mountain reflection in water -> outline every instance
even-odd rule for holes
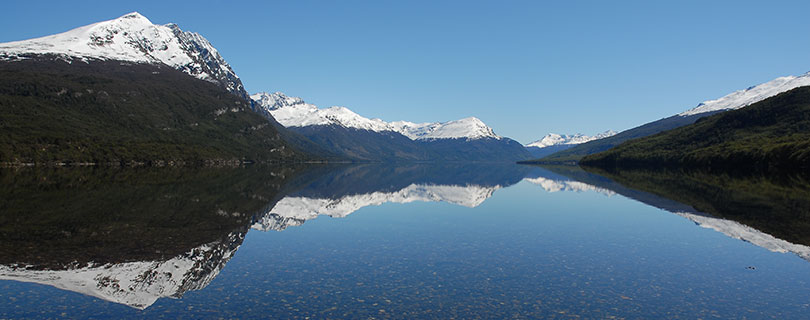
[[[180,298],[186,291],[202,289],[211,282],[239,248],[249,228],[260,230],[282,230],[322,215],[344,217],[363,207],[389,202],[440,201],[470,207],[478,206],[496,190],[519,182],[529,169],[515,165],[499,166],[481,165],[451,166],[431,165],[390,166],[382,165],[344,165],[289,168],[255,166],[235,169],[66,169],[3,171],[2,182],[0,279],[40,283],[141,309],[146,308],[162,297]]]
[[[321,215],[337,218],[342,218],[364,207],[386,203],[435,202],[444,202],[467,207],[476,207],[490,197],[498,189],[510,186],[522,180],[530,168],[512,165],[472,164],[465,165],[429,164],[401,165],[397,166],[374,164],[355,166],[325,167],[295,178],[284,188],[290,191],[273,206],[252,228],[258,230],[282,230],[290,226],[298,226]]]
[[[219,272],[240,246],[250,225],[278,195],[281,186],[294,169],[256,167],[235,169],[111,169],[97,168],[4,170],[1,177],[0,204],[0,279],[41,283],[142,309],[151,305],[160,297],[181,297],[186,291],[204,288]]]
[[[595,168],[583,168],[572,166],[544,166],[535,168],[532,174],[553,177],[557,180],[574,180],[589,186],[583,189],[606,190],[670,212],[688,219],[697,225],[720,232],[731,238],[742,240],[774,252],[791,252],[810,262],[810,183],[802,176],[789,176],[767,177],[758,175],[750,176],[736,176],[725,174],[711,174],[703,172],[685,172],[640,170],[606,171]]]
[[[610,196],[621,195],[682,216],[701,226],[776,252],[792,252],[810,262],[810,224],[806,216],[810,210],[810,190],[806,181],[798,178],[773,179],[649,172],[589,172],[576,167],[546,167],[482,164],[423,164],[401,165],[364,164],[360,165],[326,165],[288,168],[259,166],[224,169],[178,169],[166,168],[114,169],[92,168],[3,170],[0,175],[0,279],[39,283],[142,309],[149,307],[162,297],[181,298],[186,292],[206,288],[238,250],[250,229],[280,231],[323,215],[336,218],[345,217],[362,208],[387,203],[443,202],[466,207],[478,207],[498,190],[523,181],[537,185],[549,192],[595,192]]]

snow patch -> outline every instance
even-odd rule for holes
[[[705,101],[699,104],[694,108],[678,114],[680,116],[687,116],[709,112],[727,110],[739,109],[795,88],[810,85],[810,71],[800,76],[789,76],[777,78],[771,81],[734,92],[718,99]]]

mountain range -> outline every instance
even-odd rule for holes
[[[258,108],[270,115],[284,127],[305,137],[331,152],[359,160],[416,161],[516,161],[529,158],[530,154],[517,141],[495,134],[494,130],[475,117],[446,122],[416,123],[405,121],[386,122],[380,119],[372,119],[361,116],[347,108],[338,106],[322,109],[305,102],[302,98],[288,96],[280,92],[270,93],[262,92],[251,95]]]
[[[692,124],[702,118],[721,112],[743,108],[778,94],[800,87],[810,85],[810,73],[806,73],[799,76],[793,76],[781,77],[764,83],[731,93],[718,99],[705,101],[693,108],[678,114],[623,131],[612,136],[584,143],[530,162],[551,163],[577,162],[585,156],[605,151],[628,140],[650,136],[665,131]]]
[[[182,30],[177,24],[156,25],[136,11],[112,20],[96,23],[51,36],[0,44],[0,61],[7,80],[4,100],[0,100],[3,113],[10,114],[1,130],[14,130],[4,142],[7,152],[0,153],[3,163],[125,163],[179,162],[211,159],[233,161],[266,161],[320,159],[342,159],[366,161],[515,161],[532,157],[517,141],[496,135],[494,130],[475,117],[446,122],[418,123],[403,121],[389,122],[363,117],[344,107],[321,109],[302,100],[279,93],[259,93],[249,96],[240,79],[212,44],[199,34]],[[227,103],[215,92],[204,93],[168,83],[187,83],[187,87],[206,87],[199,82],[207,83],[233,95]],[[69,82],[66,75],[76,73],[93,78],[92,83]],[[53,109],[67,107],[70,125],[61,127],[56,122],[67,114]],[[188,79],[167,78],[168,68],[192,77]],[[261,125],[252,115],[246,116],[245,110],[263,116],[271,126]],[[231,117],[235,112],[240,114],[223,131],[221,117]],[[126,88],[127,83],[135,88],[139,83],[150,88],[142,91]],[[92,132],[112,133],[116,139],[107,139]],[[183,94],[189,94],[198,98],[192,105]],[[146,110],[134,110],[136,103],[147,106]],[[111,82],[109,78],[118,83],[118,87],[103,86]],[[130,69],[141,76],[124,76]],[[66,96],[86,101],[64,101]],[[180,150],[166,152],[174,143]],[[126,95],[135,95],[143,99],[127,99]],[[27,84],[21,91],[19,81]]]
[[[774,173],[800,172],[806,174],[810,171],[810,86],[796,88],[739,109],[720,113],[700,119],[695,123],[647,137],[631,140],[603,152],[581,158],[580,164],[608,168],[612,167],[677,168],[700,168],[706,170],[751,174],[751,172]]]
[[[275,162],[313,160],[317,157],[288,142],[286,130],[269,124],[266,118],[255,112],[239,78],[211,44],[198,34],[183,31],[175,25],[155,25],[140,14],[132,13],[113,20],[96,23],[59,34],[35,39],[0,44],[0,113],[3,119],[0,128],[0,161],[5,165],[36,164],[117,164],[239,163],[245,161]]]

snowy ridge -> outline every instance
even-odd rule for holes
[[[315,125],[335,125],[345,127],[378,132],[389,131],[397,132],[413,140],[446,139],[477,139],[486,138],[501,139],[491,128],[475,117],[471,117],[442,123],[414,123],[405,121],[387,122],[380,119],[371,119],[361,116],[345,107],[332,107],[320,110],[317,106],[305,102],[300,98],[287,96],[281,92],[269,93],[263,92],[251,95],[252,99],[263,109],[274,117],[278,122],[286,127],[301,127]]]
[[[338,218],[345,217],[366,206],[376,206],[385,203],[407,203],[419,201],[426,202],[445,202],[472,208],[478,206],[491,196],[500,186],[489,187],[474,185],[461,186],[455,185],[442,185],[412,184],[396,192],[376,192],[365,194],[349,195],[334,199],[324,198],[294,197],[285,197],[278,201],[260,220],[253,224],[252,229],[264,231],[273,230],[280,231],[289,226],[296,226],[322,215]]]
[[[180,298],[187,291],[202,289],[207,286],[219,273],[226,263],[234,254],[244,238],[244,233],[230,233],[227,241],[209,243],[192,249],[185,253],[165,261],[153,261],[131,262],[117,264],[93,265],[62,270],[39,270],[21,266],[0,266],[0,279],[42,284],[91,296],[139,309],[144,309],[155,303],[157,299],[164,297]]]
[[[533,184],[541,186],[544,190],[548,192],[571,191],[575,192],[594,191],[609,196],[615,195],[616,193],[610,190],[573,180],[554,180],[541,177],[535,178],[526,178],[525,180]]]
[[[694,108],[677,115],[686,116],[715,111],[738,109],[790,90],[798,87],[810,85],[810,71],[800,76],[789,76],[777,78],[771,81],[758,85],[750,87],[744,90],[737,91],[715,100],[704,101]]]
[[[678,215],[688,219],[701,227],[714,230],[734,239],[745,241],[773,252],[785,253],[790,252],[795,254],[805,260],[810,261],[810,247],[798,244],[794,244],[777,238],[750,227],[734,221],[716,218],[708,216],[694,214],[686,212],[672,212]]]
[[[579,133],[572,135],[562,135],[554,133],[550,133],[539,140],[527,144],[526,147],[536,147],[541,148],[558,145],[568,145],[579,144],[612,136],[618,133],[612,130],[608,130],[593,136],[589,136]]]
[[[0,60],[12,60],[25,59],[30,55],[54,54],[62,56],[68,61],[75,59],[86,62],[90,60],[119,60],[151,64],[162,63],[200,79],[221,84],[231,92],[247,98],[247,94],[244,89],[241,82],[229,65],[209,42],[199,34],[183,31],[176,24],[155,25],[145,17],[135,11],[118,18],[81,27],[62,33],[44,37],[0,44]]]

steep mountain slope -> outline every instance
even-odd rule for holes
[[[778,94],[798,87],[810,85],[810,73],[806,73],[800,76],[781,77],[768,82],[729,94],[719,99],[704,101],[694,108],[679,114],[620,132],[614,136],[585,143],[532,162],[544,162],[548,163],[563,162],[577,162],[584,156],[604,151],[618,145],[627,140],[644,137],[664,131],[695,123],[699,119],[720,112],[742,108]]]
[[[132,161],[156,164],[167,161],[199,162],[204,161],[295,161],[309,158],[284,141],[277,130],[263,117],[253,112],[248,102],[209,82],[196,79],[164,65],[124,63],[120,61],[90,61],[86,63],[69,63],[56,56],[38,56],[19,61],[0,61],[0,163],[52,163],[57,162],[125,163]]]
[[[492,129],[475,117],[441,123],[386,122],[382,120],[365,118],[344,107],[335,107],[320,109],[316,106],[305,102],[300,98],[287,96],[279,92],[273,93],[259,93],[251,96],[258,106],[288,129],[304,136],[330,152],[361,160],[384,161],[513,161],[525,159],[530,156],[521,145],[513,140],[496,135]]]
[[[601,139],[615,135],[617,133],[612,130],[608,130],[593,136],[589,136],[579,133],[572,135],[563,135],[552,133],[548,134],[542,138],[526,145],[527,150],[531,153],[534,158],[540,158],[560,151],[565,150],[580,144],[595,140]]]
[[[0,60],[19,60],[42,54],[57,55],[68,61],[114,60],[156,64],[161,63],[182,71],[197,78],[218,84],[230,92],[247,99],[248,96],[239,78],[214,47],[203,37],[197,33],[182,31],[176,24],[156,25],[137,12],[133,12],[112,20],[100,22],[78,28],[59,34],[33,39],[0,44]]]
[[[138,13],[132,13],[113,20],[100,22],[55,35],[34,39],[0,44],[0,113],[2,117],[0,128],[0,163],[46,163],[81,162],[104,163],[144,162],[157,164],[168,161],[198,162],[205,161],[294,161],[312,158],[296,150],[283,139],[294,135],[271,125],[259,114],[253,112],[253,105],[236,74],[211,44],[199,34],[183,31],[175,25],[155,25]],[[272,124],[273,118],[265,115]]]
[[[628,141],[607,151],[588,156],[581,160],[581,164],[604,167],[660,167],[701,168],[711,170],[750,172],[751,171],[810,172],[810,86],[794,89],[741,109],[726,112],[702,119],[693,124],[644,138]]]

